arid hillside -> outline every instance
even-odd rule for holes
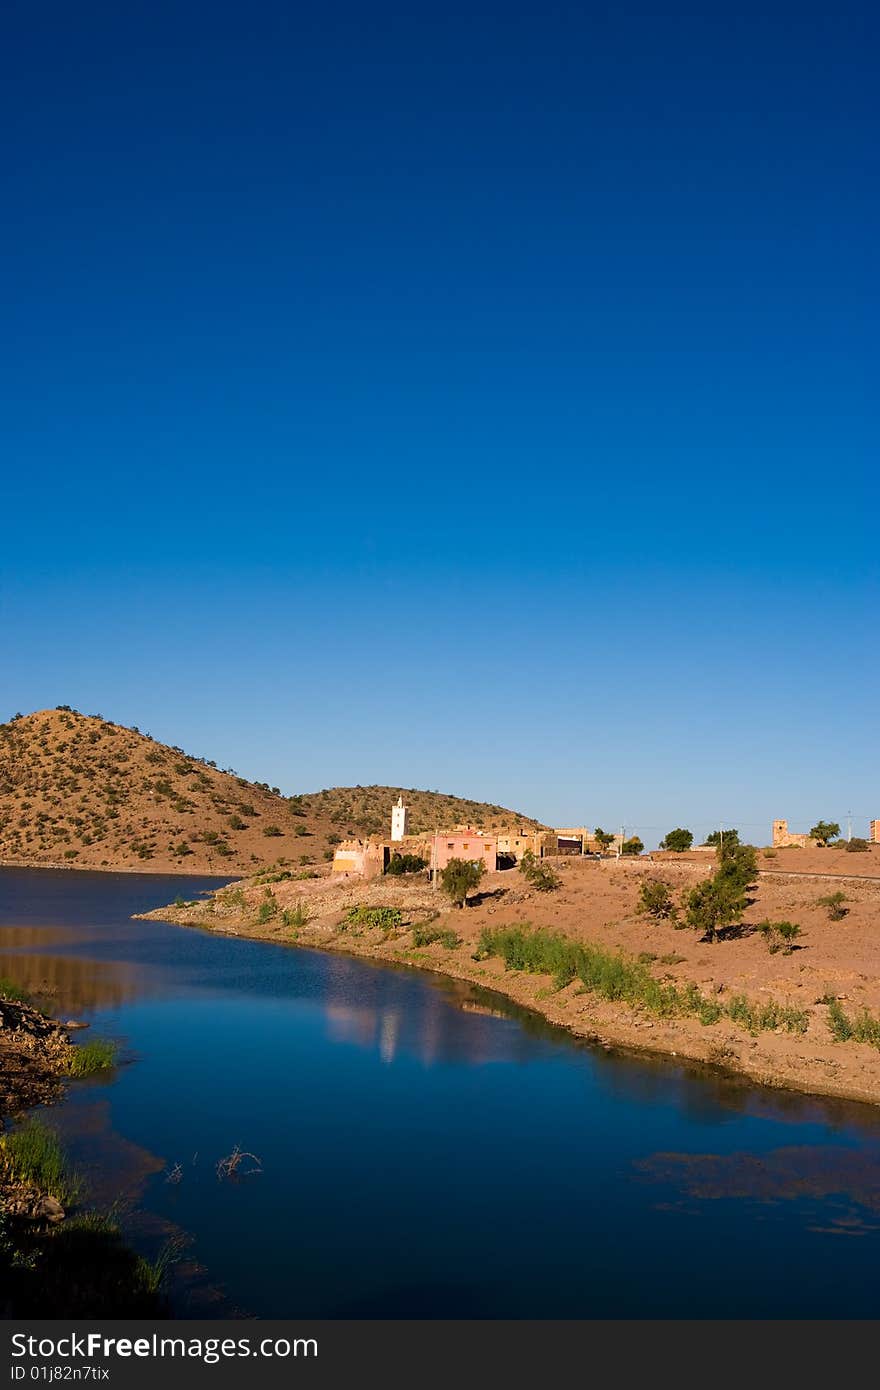
[[[503,808],[436,793],[386,787],[335,788],[288,798],[266,784],[255,783],[126,727],[63,708],[18,717],[0,727],[0,862],[102,869],[238,874],[279,862],[316,873],[332,856],[333,846],[348,835],[388,832],[391,804],[402,789],[414,832],[461,821],[489,825],[511,820],[536,825]]]

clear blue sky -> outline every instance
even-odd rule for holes
[[[3,313],[2,715],[63,702],[140,728],[291,792],[340,783],[392,782],[497,800],[557,822],[640,826],[649,842],[671,824],[741,823],[764,842],[774,813],[805,829],[819,816],[880,816],[878,749],[877,169],[876,4],[489,4],[57,3],[7,6],[3,42],[4,215],[0,229]]]

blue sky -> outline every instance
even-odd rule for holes
[[[880,816],[877,740],[877,107],[872,67],[880,26],[875,6],[438,5],[295,5],[13,5],[4,42],[5,215],[2,224],[4,521],[0,573],[2,715],[64,702],[133,725],[291,792],[340,783],[390,782],[494,799],[557,822],[640,826],[647,842],[673,824],[739,823],[765,841],[774,813],[805,829],[819,816]]]

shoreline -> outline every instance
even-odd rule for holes
[[[261,924],[244,910],[234,912],[218,906],[223,893],[183,907],[170,906],[137,915],[139,919],[160,920],[230,936],[342,954],[380,964],[419,969],[497,993],[583,1041],[606,1048],[665,1057],[705,1066],[758,1086],[877,1106],[880,1102],[880,1058],[875,1048],[863,1043],[840,1043],[822,1035],[822,1008],[816,1000],[808,1034],[793,1036],[780,1030],[753,1033],[726,1020],[707,1026],[692,1018],[659,1018],[624,1003],[611,1003],[571,985],[555,990],[550,976],[505,969],[497,957],[473,960],[473,939],[460,939],[454,950],[436,942],[418,948],[398,937],[384,940],[369,931],[359,935],[320,918],[300,928],[286,931],[276,921]],[[477,908],[444,911],[437,923],[458,933],[477,922]],[[422,919],[438,898],[423,890],[416,893],[407,915]],[[333,885],[343,889],[344,905],[367,896],[364,885]],[[398,887],[389,891],[385,883],[384,897],[399,900],[406,895]],[[371,885],[374,898],[383,891]],[[709,949],[724,953],[724,944]]]

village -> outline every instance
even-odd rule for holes
[[[489,831],[469,824],[437,829],[432,833],[409,834],[408,809],[401,795],[391,809],[390,835],[345,839],[334,849],[331,873],[370,880],[395,872],[425,870],[435,880],[453,859],[481,863],[489,873],[517,867],[527,853],[538,859],[559,856],[638,858],[644,853],[644,845],[635,835],[627,839],[624,830],[612,833],[586,827],[534,828],[519,823]],[[771,848],[814,848],[818,842],[814,834],[790,832],[786,818],[772,821]],[[870,820],[867,842],[880,845],[880,819]],[[701,845],[689,845],[687,853],[714,854],[715,840]]]

